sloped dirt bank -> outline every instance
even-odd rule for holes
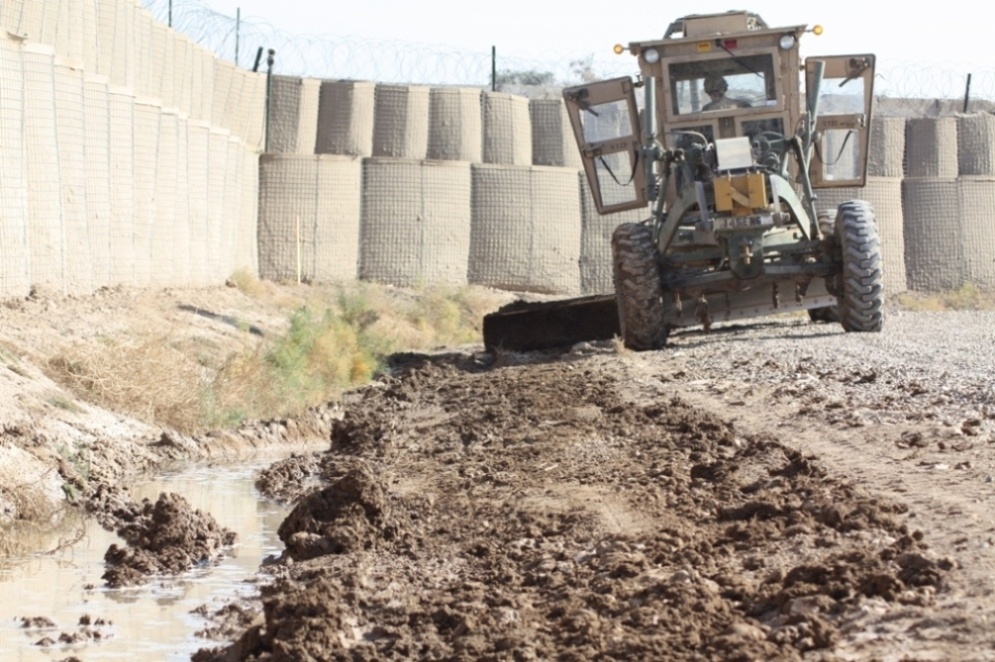
[[[233,287],[171,290],[153,292],[123,288],[102,290],[92,297],[72,298],[40,291],[25,299],[0,303],[0,525],[21,522],[47,523],[58,519],[66,509],[85,503],[89,497],[132,476],[172,462],[234,460],[265,450],[294,447],[326,439],[338,409],[332,405],[321,406],[293,419],[262,421],[196,435],[184,435],[144,418],[94,407],[48,376],[51,366],[67,363],[66,356],[85,355],[88,350],[109,342],[154,346],[188,341],[201,347],[216,361],[251,346],[266,334],[278,334],[286,324],[288,301],[317,294],[299,286],[275,287],[268,298],[253,298]],[[183,357],[162,351],[158,359],[180,363]],[[196,393],[198,384],[188,383],[169,387]],[[132,404],[135,412],[147,407],[139,393]],[[191,375],[177,367],[178,375],[163,374],[178,381]],[[150,378],[148,389],[160,387]]]

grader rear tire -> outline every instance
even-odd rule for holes
[[[626,347],[638,351],[659,349],[664,346],[668,333],[664,318],[663,295],[656,250],[650,228],[642,224],[628,223],[617,227],[613,234],[612,242],[615,291],[618,308],[620,329]]]
[[[838,249],[842,254],[842,283],[838,306],[840,323],[847,332],[877,332],[882,329],[884,296],[879,236],[872,207],[865,201],[858,200],[844,203],[838,209],[835,224],[835,235]]]

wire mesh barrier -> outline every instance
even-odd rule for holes
[[[360,247],[362,163],[360,159],[342,156],[284,154],[266,154],[260,161],[259,244],[260,277],[272,280],[296,280],[314,282],[356,278]]]
[[[0,297],[25,296],[34,288],[47,288],[69,294],[86,294],[107,285],[185,285],[223,282],[235,269],[256,267],[257,153],[263,142],[266,76],[240,70],[159,23],[130,0],[52,0],[48,2],[3,2],[0,6],[0,175],[5,183],[0,195]]]
[[[471,165],[463,162],[433,162],[379,157],[364,159],[360,265],[361,279],[405,286],[415,286],[422,283],[466,284],[471,237]]]

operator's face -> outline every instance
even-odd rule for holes
[[[723,97],[723,93],[717,89],[711,90],[706,90],[706,94],[714,101],[718,101]]]

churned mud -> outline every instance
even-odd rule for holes
[[[359,393],[333,428],[327,454],[282,463],[279,473],[321,480],[300,499],[278,531],[287,548],[280,562],[267,569],[277,580],[263,590],[261,618],[230,645],[201,650],[198,660],[421,659],[695,659],[790,660],[831,653],[841,640],[861,630],[868,613],[927,611],[958,570],[957,560],[935,553],[902,503],[883,499],[831,473],[815,458],[781,444],[774,436],[749,434],[674,397],[646,401],[624,376],[573,356],[543,364],[488,368],[462,356],[408,362],[391,377]]]
[[[221,504],[193,509],[180,489],[141,502],[124,489],[130,478],[175,460],[210,463],[278,449],[282,458],[254,477],[259,496],[287,504],[267,526],[277,531],[283,550],[264,561],[250,595],[196,609],[208,621],[196,660],[550,659],[781,660],[995,660],[995,436],[995,317],[990,313],[890,313],[881,334],[845,334],[837,326],[789,317],[673,334],[660,352],[620,352],[611,341],[546,352],[486,354],[481,345],[392,357],[389,376],[295,419],[265,421],[189,437],[89,405],[60,387],[37,368],[58,355],[71,330],[84,344],[127,329],[128,316],[194,329],[222,351],[245,343],[220,317],[234,311],[263,329],[273,324],[236,293],[203,290],[145,294],[111,291],[83,301],[38,297],[1,310],[0,369],[0,522],[48,522],[83,506],[123,540],[106,551],[105,577],[80,590],[81,606],[94,591],[207,572],[251,533],[248,523],[220,525]],[[111,643],[138,651],[103,614],[89,609],[88,622],[31,608],[14,624],[36,652],[59,659],[96,659]],[[0,551],[18,548],[17,537],[3,537]],[[217,313],[212,317],[186,312],[193,305]]]
[[[111,544],[104,557],[108,568],[102,577],[110,588],[140,584],[155,575],[175,575],[216,560],[235,542],[236,533],[219,525],[211,515],[191,507],[181,495],[163,492],[155,502],[147,499],[140,503],[131,502],[104,514],[104,519],[114,521],[116,533],[128,543],[122,546]]]

